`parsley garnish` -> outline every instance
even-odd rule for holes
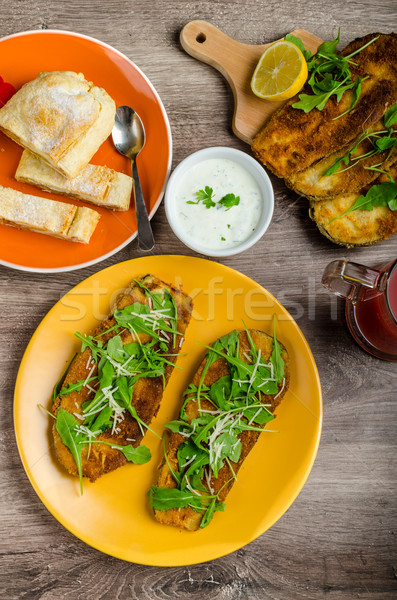
[[[228,193],[219,200],[218,204],[222,205],[228,210],[234,206],[238,205],[240,201],[240,197],[238,195],[237,197],[232,193]]]
[[[307,62],[309,75],[308,84],[311,88],[312,94],[299,94],[299,101],[293,104],[292,108],[303,110],[306,114],[315,108],[321,111],[331,96],[335,95],[338,103],[347,90],[352,90],[352,101],[350,107],[336,118],[340,117],[350,111],[356,104],[361,92],[361,83],[369,77],[362,78],[358,76],[353,80],[350,68],[356,64],[351,58],[378,39],[375,37],[356,51],[345,57],[335,53],[340,40],[340,27],[336,39],[332,41],[327,41],[320,45],[314,55],[304,49],[303,42],[298,38],[289,34],[285,36],[286,40],[292,42],[304,51],[304,56]]]
[[[203,203],[206,207],[208,209],[215,206],[215,202],[213,202],[213,198],[214,194],[212,188],[208,186],[205,186],[204,190],[202,189],[197,192],[196,193],[197,200],[196,202],[192,201],[187,201],[188,204],[199,204],[199,202],[203,202]]]
[[[196,193],[197,201],[187,201],[188,204],[192,204],[196,205],[201,202],[205,205],[207,209],[217,206],[222,205],[227,210],[239,204],[240,200],[239,196],[236,197],[234,193],[229,193],[225,195],[216,203],[213,200],[215,195],[212,188],[206,185],[205,188],[200,190]]]

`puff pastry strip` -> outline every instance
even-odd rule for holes
[[[36,78],[22,86],[0,110],[0,130],[19,144],[36,154],[66,177],[73,178],[87,165],[99,147],[109,135],[113,127],[115,115],[115,103],[106,91],[85,80],[83,74],[70,71],[41,72]]]
[[[0,223],[22,229],[27,229],[34,232],[41,233],[76,242],[88,243],[101,215],[98,212],[88,208],[25,194],[13,189],[0,186]]]
[[[107,167],[89,164],[80,173],[76,178],[68,179],[56,171],[38,157],[24,149],[15,177],[18,181],[28,183],[39,187],[46,191],[57,193],[108,208],[113,210],[124,211],[129,209],[132,190],[132,178]]]

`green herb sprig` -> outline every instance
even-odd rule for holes
[[[215,195],[212,188],[206,185],[205,188],[200,190],[196,192],[197,201],[187,201],[186,204],[192,204],[196,205],[202,202],[206,207],[208,209],[219,205],[223,206],[226,210],[230,210],[233,206],[237,206],[240,202],[240,197],[235,195],[234,193],[229,193],[224,195],[216,204],[213,199]]]
[[[336,172],[341,173],[354,167],[362,161],[374,156],[382,153],[387,150],[391,150],[381,162],[371,166],[365,166],[364,169],[377,171],[389,158],[393,150],[397,145],[397,135],[396,131],[393,127],[397,122],[397,102],[385,114],[383,118],[385,129],[380,131],[366,131],[358,140],[352,149],[347,152],[341,157],[336,160],[321,176],[330,176]],[[364,154],[356,155],[358,146],[367,139],[372,144],[372,149]],[[344,164],[346,168],[341,168]]]
[[[299,101],[293,104],[292,108],[303,110],[306,114],[315,108],[322,111],[330,98],[335,95],[338,103],[346,91],[352,90],[352,100],[348,109],[334,119],[339,118],[353,109],[357,102],[361,93],[361,83],[368,77],[362,78],[358,76],[353,80],[350,67],[356,64],[351,58],[375,41],[378,37],[375,37],[357,50],[346,56],[341,56],[335,52],[340,41],[340,27],[337,38],[332,41],[327,41],[320,45],[314,55],[304,49],[302,40],[290,34],[286,35],[285,39],[293,43],[304,52],[309,74],[308,84],[311,88],[312,94],[303,93],[299,95]]]
[[[54,386],[52,394],[52,403],[54,403],[59,394],[59,392],[65,378],[67,372],[73,360],[76,355],[76,352],[70,359],[67,363],[59,379],[55,385]]]
[[[380,184],[373,185],[365,195],[360,195],[349,209],[342,214],[332,219],[329,223],[330,224],[336,220],[341,218],[353,211],[360,210],[367,210],[372,211],[374,207],[383,206],[387,206],[390,210],[395,211],[397,210],[397,184],[393,180],[388,182],[384,182]]]

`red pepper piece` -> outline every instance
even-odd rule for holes
[[[6,104],[7,101],[14,95],[16,91],[13,85],[9,83],[3,82],[3,80],[0,76],[0,107]]]

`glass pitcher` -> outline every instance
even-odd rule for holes
[[[329,264],[323,273],[322,284],[333,293],[346,299],[345,311],[347,323],[351,333],[360,346],[366,351],[379,358],[391,361],[397,361],[397,259],[368,267],[345,260],[336,260]]]

